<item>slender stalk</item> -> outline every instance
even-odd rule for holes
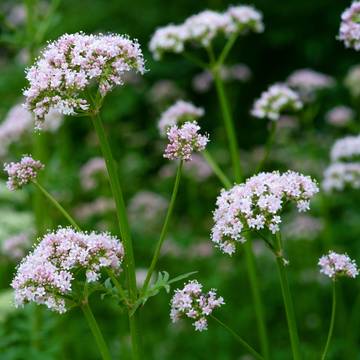
[[[206,149],[203,151],[203,155],[205,159],[208,163],[209,165],[212,169],[214,173],[218,178],[227,190],[228,189],[231,187],[231,183],[229,179],[227,177],[213,158],[207,150]]]
[[[235,33],[231,35],[221,52],[219,57],[217,63],[219,66],[222,66],[226,59],[230,51],[235,43],[237,39],[239,34],[237,33]]]
[[[80,228],[75,221],[71,216],[61,205],[45,188],[36,181],[33,181],[33,184],[39,189],[41,193],[43,193],[46,198],[59,210],[74,228],[80,231],[81,230]]]
[[[214,315],[210,315],[213,319],[225,329],[232,335],[233,335],[240,344],[251,354],[255,357],[255,359],[261,360],[265,359],[255,350],[244,340],[233,330],[228,326],[216,317]]]
[[[107,346],[100,329],[95,318],[89,305],[87,301],[81,305],[81,308],[84,314],[90,328],[95,339],[103,360],[111,360],[110,352],[109,351]]]
[[[256,170],[256,173],[258,173],[263,170],[264,167],[267,161],[271,151],[272,146],[274,141],[276,130],[277,125],[277,121],[272,121],[271,128],[265,148],[265,152],[264,156],[260,162]]]
[[[233,122],[227,98],[225,92],[223,84],[218,68],[213,71],[214,82],[215,80],[216,89],[222,111],[225,128],[228,137],[230,153],[232,161],[232,164],[236,182],[241,182],[242,178],[242,174],[240,160],[240,156],[238,150],[238,145],[237,141]]]
[[[293,304],[290,290],[286,271],[284,262],[282,256],[277,256],[276,260],[280,279],[282,294],[284,303],[288,326],[291,344],[292,351],[294,360],[299,360],[302,358],[301,356],[296,320],[293,308]],[[277,244],[277,250],[280,255],[282,252],[281,237],[278,232],[276,236]]]
[[[143,294],[147,290],[151,277],[154,271],[160,255],[161,248],[167,234],[170,218],[171,218],[175,203],[179,187],[182,169],[183,165],[183,161],[180,161],[179,166],[178,164],[177,172],[174,184],[170,202],[165,219],[161,232],[159,239],[157,243],[155,251],[143,285],[142,292]]]
[[[126,304],[127,305],[129,305],[128,302],[127,296],[119,281],[117,279],[114,273],[110,270],[107,270],[108,274],[111,279],[111,280],[115,286],[121,298]]]
[[[98,113],[91,116],[100,144],[101,150],[106,164],[110,184],[113,195],[115,201],[120,232],[123,241],[125,253],[124,261],[126,272],[129,291],[129,298],[131,303],[134,304],[137,298],[137,291],[134,256],[132,242],[123,195],[118,175],[117,169],[107,137],[99,114]],[[139,331],[137,323],[138,318],[136,314],[132,316],[129,316],[129,320],[133,354],[133,359],[140,359],[140,340]],[[131,311],[131,308],[129,308],[129,315]]]
[[[330,323],[329,330],[325,347],[321,357],[321,360],[325,360],[330,344],[333,332],[335,320],[336,308],[336,285],[335,280],[333,280],[332,295],[332,307],[331,318]]]

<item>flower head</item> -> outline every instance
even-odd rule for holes
[[[359,274],[358,269],[356,264],[354,260],[350,259],[350,257],[346,254],[339,254],[330,250],[327,255],[322,256],[319,260],[318,264],[320,267],[320,272],[325,275],[333,279],[334,279],[340,276],[344,276],[354,278]]]
[[[171,106],[164,112],[163,112],[159,121],[158,125],[161,135],[166,135],[167,131],[171,126],[176,125],[183,122],[196,120],[204,115],[204,110],[201,108],[195,107],[192,103],[183,101],[184,100],[179,100]]]
[[[322,187],[325,192],[340,191],[344,190],[345,188],[360,189],[360,162],[335,162],[330,165],[324,172],[324,178],[322,183]]]
[[[199,152],[204,150],[209,140],[208,136],[199,134],[198,132],[200,128],[195,120],[192,122],[186,122],[178,128],[177,124],[172,126],[168,129],[167,134],[169,142],[165,150],[164,157],[168,159],[173,160],[178,159],[186,161],[190,161],[193,152],[197,151]]]
[[[285,203],[291,201],[296,203],[299,212],[304,212],[309,210],[309,204],[310,200],[319,190],[317,184],[309,177],[291,171],[281,174],[277,171],[269,173],[261,173],[250,178],[243,184],[236,185],[228,191],[223,190],[217,199],[214,214],[214,225],[212,229],[211,238],[215,245],[222,251],[230,255],[235,252],[235,245],[246,241],[243,235],[243,231],[250,229],[267,229],[273,233],[279,232],[279,225],[282,220],[280,216]]]
[[[22,258],[30,247],[31,246],[30,235],[28,232],[22,232],[15,235],[13,235],[9,237],[4,240],[3,241],[1,248],[2,253],[6,256],[13,260],[17,260]]]
[[[224,304],[224,299],[221,297],[217,297],[217,293],[214,288],[205,294],[202,289],[204,287],[196,280],[192,280],[185,285],[183,289],[177,289],[171,301],[171,309],[170,316],[173,324],[183,317],[187,317],[193,320],[193,324],[196,331],[200,331],[207,330],[207,321],[206,317],[210,315],[214,310]]]
[[[101,157],[95,157],[90,159],[87,163],[83,165],[80,171],[80,180],[82,187],[86,190],[91,190],[97,187],[97,176],[100,174],[106,174],[106,165],[104,159]]]
[[[268,118],[275,121],[279,119],[284,112],[300,110],[303,106],[298,94],[285,85],[281,84],[276,84],[269,87],[267,91],[263,92],[258,100],[256,100],[253,106],[251,113],[254,116],[258,118]]]
[[[260,33],[264,31],[264,27],[262,13],[255,9],[254,7],[245,5],[239,6],[230,6],[225,14],[230,18],[226,31],[229,34],[234,33],[238,33],[242,34],[244,33],[251,32]]]
[[[7,172],[8,176],[7,186],[10,191],[13,191],[19,189],[23,186],[36,179],[38,171],[42,170],[45,166],[39,161],[35,160],[30,156],[26,155],[22,157],[20,162],[5,163],[4,168],[5,172]]]
[[[52,108],[65,115],[71,115],[88,110],[91,105],[87,98],[85,90],[94,83],[102,97],[114,87],[123,84],[123,74],[130,71],[144,72],[144,60],[138,43],[124,36],[112,34],[87,35],[83,33],[62,35],[57,41],[49,43],[35,64],[27,70],[27,79],[30,85],[24,92],[27,108],[34,112],[38,127],[41,127],[44,117]]]
[[[350,108],[346,106],[336,106],[327,112],[325,116],[327,123],[336,127],[341,127],[345,126],[355,118],[355,114],[354,111]]]
[[[360,50],[360,1],[356,1],[351,4],[351,6],[344,11],[341,16],[341,22],[339,36],[339,40],[343,41],[347,48],[352,48],[356,50]]]
[[[351,160],[360,156],[360,135],[355,136],[347,136],[336,141],[333,146],[331,150],[331,161],[346,160]]]
[[[120,241],[107,233],[87,233],[76,231],[70,228],[60,228],[56,231],[45,235],[30,254],[22,261],[11,284],[15,291],[15,302],[18,307],[30,302],[34,302],[45,305],[50,309],[63,314],[66,310],[65,296],[72,296],[72,284],[82,276],[78,270],[82,270],[85,274],[85,279],[80,279],[89,283],[100,280],[102,268],[109,268],[119,272],[124,253],[124,249]]]

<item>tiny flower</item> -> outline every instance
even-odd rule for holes
[[[296,111],[301,109],[303,105],[300,99],[298,94],[285,85],[281,84],[276,84],[269,87],[267,91],[263,92],[258,100],[256,100],[253,106],[251,113],[254,116],[258,118],[268,118],[274,121],[278,120],[283,113],[291,111]]]
[[[339,40],[343,41],[347,48],[352,48],[356,50],[360,50],[360,2],[356,1],[351,4],[351,6],[344,11],[341,16],[341,22],[339,34]]]
[[[36,179],[38,171],[42,170],[45,166],[39,161],[35,160],[30,156],[24,155],[20,162],[5,163],[4,168],[5,172],[7,172],[8,176],[7,186],[10,191],[14,191],[21,188],[23,186]]]
[[[360,162],[349,162],[345,163],[339,162],[335,162],[330,165],[324,172],[324,178],[322,183],[322,187],[325,192],[342,191],[346,188],[360,189]]]
[[[281,174],[277,171],[270,173],[261,173],[250,178],[243,184],[236,185],[228,191],[223,190],[217,199],[214,214],[214,224],[211,234],[211,238],[214,243],[221,251],[230,255],[235,252],[237,243],[244,243],[246,240],[242,232],[249,229],[254,229],[258,230],[267,229],[274,234],[279,231],[279,226],[281,222],[281,214],[284,204],[290,201],[297,203],[298,212],[307,211],[309,208],[309,201],[319,190],[317,184],[309,177],[291,171]]]
[[[204,115],[204,109],[196,107],[190,102],[186,102],[182,100],[178,100],[176,103],[169,107],[166,111],[162,113],[158,125],[159,130],[161,135],[165,136],[168,130],[171,126],[186,122],[187,121],[191,121],[196,120]]]
[[[207,330],[207,316],[212,315],[213,310],[224,304],[224,299],[221,297],[217,297],[217,293],[214,288],[205,294],[202,289],[204,287],[196,280],[192,280],[185,285],[183,289],[176,289],[171,302],[171,309],[170,316],[173,324],[185,316],[193,320],[193,324],[196,331],[200,331]]]
[[[180,160],[189,161],[192,159],[192,153],[196,151],[200,152],[204,150],[209,140],[208,136],[199,134],[198,132],[200,128],[195,120],[194,122],[186,122],[179,127],[176,124],[168,129],[167,134],[169,142],[165,150],[164,157],[171,160],[180,159]]]
[[[320,267],[320,273],[324,274],[332,279],[342,276],[351,277],[349,278],[354,278],[359,274],[358,269],[355,261],[351,259],[347,254],[339,254],[330,250],[327,255],[322,256],[319,260],[318,264]]]
[[[355,118],[355,114],[353,110],[350,108],[346,106],[336,106],[327,112],[325,116],[327,123],[336,127],[343,127],[345,126]]]
[[[44,236],[29,255],[23,259],[11,284],[15,292],[15,306],[22,306],[29,302],[46,305],[50,309],[62,314],[67,311],[66,298],[71,297],[73,282],[82,280],[88,283],[100,280],[102,268],[108,268],[118,272],[120,268],[124,254],[124,250],[120,241],[107,233],[87,233],[76,231],[70,228],[61,228]],[[80,276],[84,279],[79,279],[79,274],[85,274]]]
[[[333,146],[331,150],[331,161],[347,160],[351,160],[360,156],[360,135],[355,136],[347,136],[336,141]]]
[[[91,105],[88,100],[86,91],[91,85],[95,85],[99,93],[102,97],[116,86],[124,84],[123,77],[124,73],[131,71],[144,72],[144,62],[141,50],[138,43],[123,36],[112,34],[87,35],[83,33],[64,34],[57,40],[48,44],[35,64],[27,70],[27,78],[30,86],[24,91],[27,109],[34,113],[37,127],[41,128],[46,114],[52,109],[56,109],[60,113],[66,115],[72,115],[90,110]]]

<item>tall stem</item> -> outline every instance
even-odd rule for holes
[[[137,290],[135,270],[135,265],[133,249],[129,226],[126,211],[123,195],[118,175],[117,169],[107,137],[99,114],[96,114],[91,117],[99,140],[101,149],[106,165],[110,184],[113,195],[115,201],[120,232],[123,241],[125,253],[124,263],[126,270],[129,292],[129,297],[132,304],[136,303],[137,295]],[[133,358],[136,359],[140,359],[140,344],[139,329],[137,323],[138,316],[135,313],[133,316],[129,316],[130,330],[132,342]],[[129,308],[129,315],[131,311]]]
[[[325,360],[330,344],[333,332],[335,320],[336,308],[336,285],[335,280],[333,280],[332,295],[332,307],[331,318],[330,323],[329,330],[325,347],[321,357],[321,360]]]
[[[229,179],[227,177],[213,158],[207,150],[206,149],[203,151],[203,155],[205,159],[208,163],[209,165],[212,169],[215,174],[224,186],[227,190],[228,189],[231,187],[231,183]]]
[[[86,301],[81,307],[89,326],[95,339],[103,360],[111,360],[111,356],[100,329],[95,318],[87,301]]]
[[[211,315],[212,318],[225,329],[244,347],[247,351],[255,357],[255,359],[261,360],[265,359],[255,350],[244,340],[233,330],[231,328],[216,317],[213,315]]]
[[[277,250],[279,254],[276,259],[280,280],[283,299],[284,302],[290,338],[292,351],[294,360],[299,360],[303,357],[301,357],[299,342],[296,320],[293,308],[293,304],[290,290],[286,271],[283,257],[281,256],[282,252],[281,237],[279,232],[276,236],[277,246]]]
[[[167,234],[169,223],[174,207],[179,187],[182,169],[183,165],[183,161],[181,160],[178,166],[176,176],[172,193],[170,202],[165,219],[157,245],[149,268],[147,274],[142,290],[143,294],[146,291],[152,275],[154,271],[160,255],[161,248]]]
[[[277,123],[276,121],[272,121],[271,128],[265,148],[265,152],[264,156],[258,166],[256,170],[256,173],[258,173],[263,170],[264,167],[267,161],[270,154],[271,149],[274,141],[276,130]]]
[[[48,200],[60,211],[73,227],[79,231],[81,230],[80,228],[75,221],[71,216],[61,205],[49,192],[37,182],[35,181],[32,182]]]
[[[240,160],[240,156],[238,150],[238,145],[237,141],[233,122],[227,98],[225,92],[222,80],[218,68],[213,69],[213,76],[215,81],[216,89],[222,111],[225,128],[228,137],[230,153],[232,161],[232,164],[236,182],[241,182],[242,178],[242,174]]]

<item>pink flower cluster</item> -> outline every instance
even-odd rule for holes
[[[341,16],[341,22],[339,36],[339,40],[343,41],[347,48],[352,48],[356,50],[360,50],[360,1],[356,1],[351,4],[351,6],[344,11]]]
[[[89,233],[78,232],[70,228],[60,228],[56,231],[46,234],[33,251],[21,263],[11,285],[15,291],[15,302],[18,307],[30,302],[46,305],[50,309],[62,313],[67,312],[65,297],[71,295],[73,281],[78,280],[79,276],[77,270],[84,270],[86,275],[85,281],[89,283],[100,280],[102,268],[110,268],[119,272],[124,253],[123,246],[119,240],[106,233],[97,234],[93,232]]]
[[[344,190],[346,188],[360,189],[360,162],[333,162],[324,172],[324,178],[322,183],[322,187],[325,192],[340,191]]]
[[[183,23],[179,25],[175,25],[171,24],[156,30],[150,41],[149,47],[155,59],[160,59],[164,53],[168,52],[177,53],[183,52],[187,43],[197,44],[204,47],[208,46],[215,37],[221,34],[228,36],[234,34],[244,34],[251,31],[259,33],[265,29],[262,20],[262,14],[254,8],[250,6],[231,6],[228,10],[223,13],[207,10],[195,15],[191,16]]]
[[[4,240],[1,247],[1,251],[4,255],[13,260],[17,260],[22,258],[25,254],[28,249],[30,248],[31,244],[29,233],[25,232],[23,232],[9,237]]]
[[[107,174],[105,160],[101,157],[94,157],[89,160],[86,164],[84,164],[80,170],[80,180],[82,187],[86,190],[90,190],[94,189],[97,185],[97,180],[96,182],[97,175],[102,174],[102,175]]]
[[[347,136],[336,141],[333,146],[331,150],[331,161],[346,160],[351,160],[360,156],[360,135],[355,136]]]
[[[200,152],[204,150],[209,140],[208,136],[199,134],[198,132],[200,128],[195,120],[194,122],[186,122],[179,127],[176,125],[172,126],[168,129],[167,134],[169,142],[165,150],[164,157],[171,160],[180,159],[180,160],[189,161],[192,159],[192,153],[196,151]]]
[[[355,119],[355,115],[354,111],[350,108],[346,106],[336,106],[327,112],[325,116],[327,123],[336,127],[341,127],[345,126],[350,122]]]
[[[252,115],[258,118],[268,118],[274,121],[278,120],[284,112],[292,111],[296,111],[301,109],[303,105],[298,94],[287,86],[283,84],[275,84],[270,86],[267,91],[263,92],[258,100],[256,100],[251,111]]]
[[[207,330],[207,321],[206,317],[210,315],[214,310],[224,304],[224,299],[221,297],[217,297],[217,293],[215,289],[212,289],[208,292],[204,294],[202,290],[203,286],[196,280],[192,280],[185,285],[183,289],[177,289],[171,301],[171,309],[170,316],[173,323],[175,323],[183,317],[187,317],[193,320],[193,324],[196,331],[200,331]]]
[[[319,190],[317,184],[310,177],[291,171],[281,174],[276,171],[269,173],[261,173],[250,178],[244,184],[236,185],[228,191],[223,189],[216,202],[216,209],[213,216],[215,224],[212,229],[211,238],[215,245],[222,251],[230,255],[234,253],[236,248],[236,243],[244,243],[246,240],[242,232],[253,228],[257,230],[267,229],[273,233],[279,232],[279,225],[282,220],[280,215],[284,205],[290,201],[296,202],[298,211],[303,212],[309,210],[310,200]]]
[[[5,163],[4,168],[5,172],[7,172],[8,176],[7,186],[10,191],[14,191],[21,188],[23,186],[36,179],[38,171],[42,170],[45,166],[39,161],[35,160],[30,156],[26,155],[22,157],[20,162]]]
[[[333,279],[340,276],[344,276],[354,278],[358,275],[359,272],[356,264],[354,260],[350,259],[350,257],[346,254],[339,254],[330,250],[327,255],[322,256],[319,260],[318,264],[320,267],[320,272],[325,275]]]
[[[165,136],[169,128],[174,125],[188,121],[196,120],[204,115],[204,109],[202,108],[195,107],[192,103],[181,100],[179,100],[165,111],[162,113],[159,121],[158,126],[161,135]]]
[[[62,35],[57,41],[49,43],[36,63],[27,70],[27,79],[30,85],[24,92],[27,108],[34,112],[38,127],[41,127],[45,115],[53,108],[65,115],[71,115],[89,110],[90,104],[84,90],[94,83],[97,87],[102,97],[115,86],[123,84],[123,74],[129,71],[144,72],[144,59],[138,43],[124,36],[112,34],[87,35],[83,33]]]

